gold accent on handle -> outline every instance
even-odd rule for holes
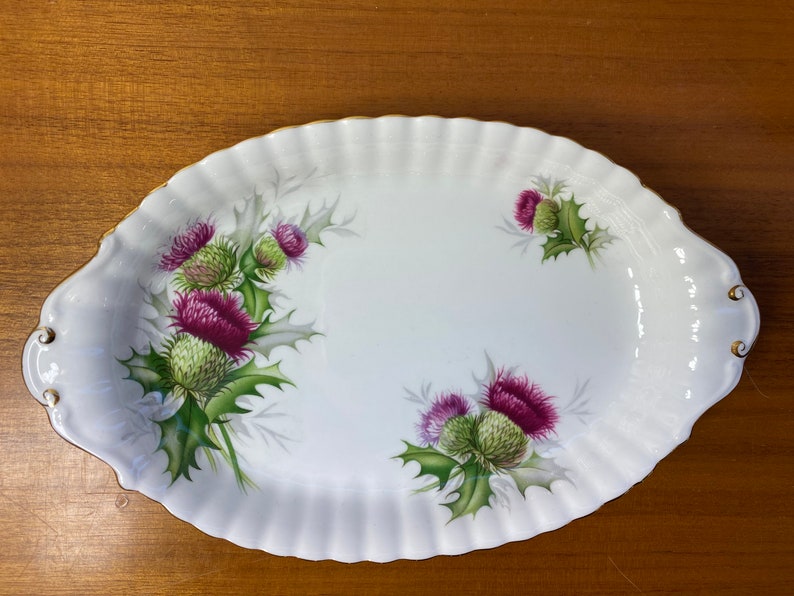
[[[44,399],[49,407],[53,407],[57,404],[60,399],[60,396],[58,391],[49,387],[48,389],[44,390],[42,395]]]
[[[43,344],[48,344],[54,341],[56,335],[55,331],[51,328],[44,326],[40,326],[35,330],[42,332],[38,337],[38,341]]]
[[[741,340],[737,340],[731,343],[731,353],[738,358],[744,358],[748,356],[754,345],[747,346],[745,342]],[[738,284],[730,288],[728,295],[729,298],[734,301],[739,301],[745,297],[745,286]]]

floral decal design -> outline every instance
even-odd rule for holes
[[[597,223],[589,226],[589,218],[581,217],[580,210],[584,203],[577,203],[573,192],[569,190],[564,181],[539,176],[532,179],[533,188],[521,191],[515,201],[513,212],[513,221],[505,220],[504,230],[520,239],[517,244],[525,247],[538,236],[544,236],[542,262],[578,250],[583,251],[591,267],[595,268],[597,258],[601,258],[601,252],[616,239],[608,230]]]
[[[482,507],[490,507],[498,480],[507,481],[525,497],[529,487],[536,486],[550,491],[552,482],[565,479],[565,470],[549,458],[543,457],[534,449],[539,443],[551,437],[560,418],[560,413],[554,403],[555,397],[547,394],[524,374],[503,368],[496,369],[489,360],[486,378],[478,381],[479,393],[470,397],[454,390],[438,393],[431,397],[426,387],[423,398],[411,393],[410,398],[425,406],[416,425],[418,445],[404,440],[405,449],[398,457],[405,465],[413,461],[419,464],[419,476],[430,476],[436,479],[418,492],[436,490],[448,500],[441,504],[451,511],[450,521],[470,514],[473,518]]]
[[[232,233],[223,235],[212,218],[193,221],[180,230],[162,250],[157,267],[166,280],[164,289],[145,288],[145,303],[156,312],[141,322],[149,341],[147,346],[118,361],[128,369],[128,378],[142,387],[144,398],[154,395],[161,415],[150,418],[160,429],[159,449],[166,453],[172,483],[182,477],[191,481],[191,469],[199,470],[198,452],[203,450],[213,470],[218,455],[231,466],[241,490],[255,485],[242,470],[235,446],[235,417],[250,412],[237,399],[243,396],[261,397],[291,382],[280,372],[279,363],[269,361],[271,350],[282,345],[294,348],[299,340],[307,340],[316,334],[311,325],[293,325],[288,314],[279,318],[271,302],[279,276],[291,268],[297,270],[310,255],[312,245],[322,246],[320,235],[326,231],[346,232],[345,223],[332,224],[336,203],[311,211],[307,205],[295,222],[282,217],[276,205],[306,182],[293,177],[282,180],[276,171],[271,206],[262,194],[254,193],[234,215],[236,226]],[[283,436],[271,432],[271,437],[283,446]]]

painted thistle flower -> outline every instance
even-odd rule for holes
[[[254,256],[261,267],[256,270],[257,276],[264,281],[271,281],[276,274],[292,263],[300,263],[302,257],[308,247],[308,240],[306,235],[300,227],[294,224],[280,223],[272,230],[270,235],[263,236],[256,244],[254,248]]]
[[[552,432],[559,417],[555,409],[551,403],[552,397],[547,395],[536,385],[530,382],[525,375],[514,375],[501,369],[493,381],[485,389],[484,405],[491,410],[500,412],[506,416],[522,430],[529,437],[538,440],[546,437]]]
[[[470,413],[473,409],[471,404],[467,399],[456,393],[442,393],[435,398],[429,409],[422,414],[417,429],[420,440],[426,445],[437,445],[446,422],[451,418],[458,416],[464,416]]]
[[[438,442],[439,447],[447,454],[458,457],[464,457],[471,453],[475,448],[476,428],[476,417],[472,415],[457,415],[450,418],[444,423]]]
[[[477,416],[473,453],[478,462],[487,470],[493,471],[517,466],[526,456],[528,441],[523,431],[512,421],[506,415],[496,411],[487,411]]]
[[[272,232],[274,237],[285,254],[289,261],[293,261],[297,260],[304,254],[308,247],[308,241],[305,233],[298,225],[283,223],[279,223]]]
[[[259,240],[254,247],[254,255],[257,263],[261,266],[255,270],[256,275],[263,281],[269,281],[273,279],[277,273],[284,269],[287,263],[287,256],[274,236],[266,235]]]
[[[216,229],[212,223],[205,221],[197,221],[191,225],[185,230],[174,237],[171,243],[169,250],[162,255],[159,266],[164,271],[171,272],[177,269],[203,247],[208,244],[213,237]]]
[[[175,286],[181,290],[210,289],[217,289],[227,292],[232,290],[239,281],[239,274],[237,268],[236,247],[229,241],[225,239],[220,239],[202,247],[183,263],[176,273],[174,279]]]
[[[529,189],[523,191],[519,194],[514,207],[514,216],[520,227],[524,230],[532,233],[534,229],[534,220],[536,212],[538,206],[544,199],[543,195],[538,191],[533,189]]]
[[[472,455],[483,468],[492,471],[514,467],[520,463],[526,455],[528,440],[523,431],[504,414],[494,411],[486,411],[477,415],[453,416],[444,424],[439,441],[439,446],[442,451],[454,457],[465,458]]]
[[[559,224],[558,212],[560,208],[555,201],[548,199],[544,199],[537,205],[533,221],[534,230],[541,234],[550,234],[554,232]]]
[[[249,335],[258,326],[242,308],[240,295],[234,294],[224,295],[218,290],[198,290],[183,294],[178,294],[174,302],[175,312],[173,325],[179,333],[188,333],[213,345],[220,349],[237,362],[249,353],[245,348]]]
[[[166,344],[165,358],[168,368],[168,372],[174,385],[174,394],[180,398],[195,397],[201,401],[220,383],[231,368],[233,362],[222,349],[204,340],[189,334],[179,334]]]

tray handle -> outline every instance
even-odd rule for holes
[[[56,333],[53,328],[46,326],[41,326],[36,328],[29,338],[25,346],[23,354],[23,375],[28,389],[37,401],[46,407],[54,408],[60,400],[60,393],[51,383],[50,375],[42,373],[39,362],[42,354],[48,350],[48,346],[56,340]]]
[[[753,329],[750,333],[752,335],[751,339],[744,340],[740,339],[734,340],[731,344],[731,353],[738,358],[746,358],[752,350],[758,335],[759,321],[758,307],[754,298],[750,293],[748,288],[742,284],[737,284],[730,288],[728,292],[728,297],[734,301],[745,301],[749,303],[751,314],[750,316]]]

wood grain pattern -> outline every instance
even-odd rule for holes
[[[392,3],[304,1],[192,3],[5,0],[0,6],[0,434],[0,594],[207,593],[342,594],[545,593],[633,593],[784,594],[794,585],[792,369],[793,255],[791,242],[794,138],[794,13],[789,3],[740,1],[547,3],[506,0],[497,6],[471,1],[406,0]],[[703,416],[688,441],[662,462],[648,479],[595,514],[535,539],[463,556],[387,564],[312,563],[245,550],[202,534],[144,497],[121,490],[108,466],[58,438],[21,380],[20,351],[45,297],[61,279],[94,255],[97,239],[172,173],[213,151],[280,126],[326,118],[387,113],[461,115],[534,126],[573,138],[625,165],[682,211],[686,223],[734,257],[762,310],[763,330],[737,389]]]

